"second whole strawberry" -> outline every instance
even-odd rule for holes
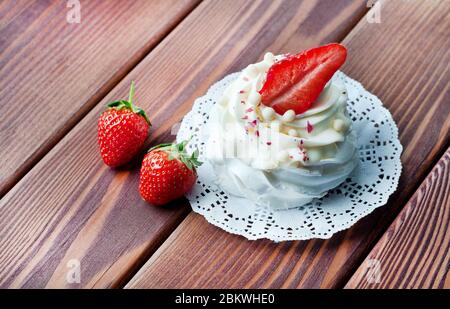
[[[187,140],[178,144],[162,144],[150,149],[147,155],[144,157],[140,173],[139,191],[143,199],[152,204],[158,206],[166,204],[173,200],[180,198],[192,188],[197,178],[196,168],[202,164],[198,159],[198,150],[194,151],[191,155],[187,154],[186,149]]]

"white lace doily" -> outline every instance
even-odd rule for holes
[[[201,159],[205,143],[201,132],[207,122],[210,109],[220,98],[226,87],[238,77],[238,73],[231,74],[212,86],[206,95],[196,100],[192,109],[184,118],[177,136],[177,142],[192,137],[188,147],[190,151],[196,148],[200,149],[200,161],[205,163],[198,168],[198,182],[187,196],[194,211],[202,215],[211,223],[231,233],[242,235],[249,239],[267,238],[274,241],[295,240],[302,240],[314,238],[328,238],[338,231],[348,228],[360,219],[386,203],[388,198],[396,189],[402,168],[400,158],[402,147],[398,139],[398,129],[391,115],[378,98],[367,91],[357,82],[341,72],[337,72],[336,76],[345,82],[348,92],[348,110],[358,137],[358,145],[360,164],[348,179],[321,199],[317,199],[306,205],[292,209],[274,211],[257,205],[246,199],[227,194],[215,184],[215,175],[210,164]]]

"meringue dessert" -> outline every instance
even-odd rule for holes
[[[345,85],[341,80],[333,76],[346,59],[346,48],[339,44],[330,44],[294,55],[280,55],[266,54],[263,61],[250,65],[241,72],[239,76],[225,91],[221,100],[212,108],[208,125],[208,139],[205,156],[211,165],[217,177],[217,184],[230,194],[246,198],[257,204],[275,209],[284,209],[301,206],[321,197],[344,181],[359,163],[356,148],[356,139],[346,107],[348,98]]]

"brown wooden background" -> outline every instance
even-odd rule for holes
[[[381,23],[373,23],[370,18],[378,8],[369,6],[366,1],[338,0],[173,0],[105,1],[81,0],[81,23],[68,24],[66,1],[34,0],[3,0],[0,6],[0,287],[45,287],[90,288],[112,287],[259,288],[342,287],[349,288],[431,287],[450,288],[450,203],[449,198],[450,64],[450,1],[395,0],[379,2]],[[276,53],[293,52],[330,42],[341,42],[347,46],[350,55],[343,71],[360,82],[383,101],[398,125],[404,150],[402,156],[403,170],[398,189],[386,205],[345,231],[336,234],[331,239],[274,243],[266,240],[252,241],[225,232],[209,224],[199,215],[192,213],[186,200],[177,201],[163,208],[152,207],[141,200],[137,191],[139,158],[124,168],[110,170],[101,161],[96,142],[96,120],[108,101],[125,97],[131,80],[137,81],[136,102],[148,112],[153,124],[147,146],[174,139],[169,129],[189,111],[195,98],[203,94],[215,81],[260,59],[267,50]],[[78,283],[67,283],[68,262],[73,259],[80,260],[82,281]],[[380,282],[367,279],[374,259],[381,263]]]

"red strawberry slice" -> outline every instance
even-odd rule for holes
[[[342,66],[346,59],[347,51],[344,46],[336,43],[331,44],[308,50],[288,57],[275,63],[268,71],[266,80],[260,92],[263,105],[271,107],[279,114],[283,114],[290,109],[294,110],[296,114],[300,114],[308,110],[336,71]]]

